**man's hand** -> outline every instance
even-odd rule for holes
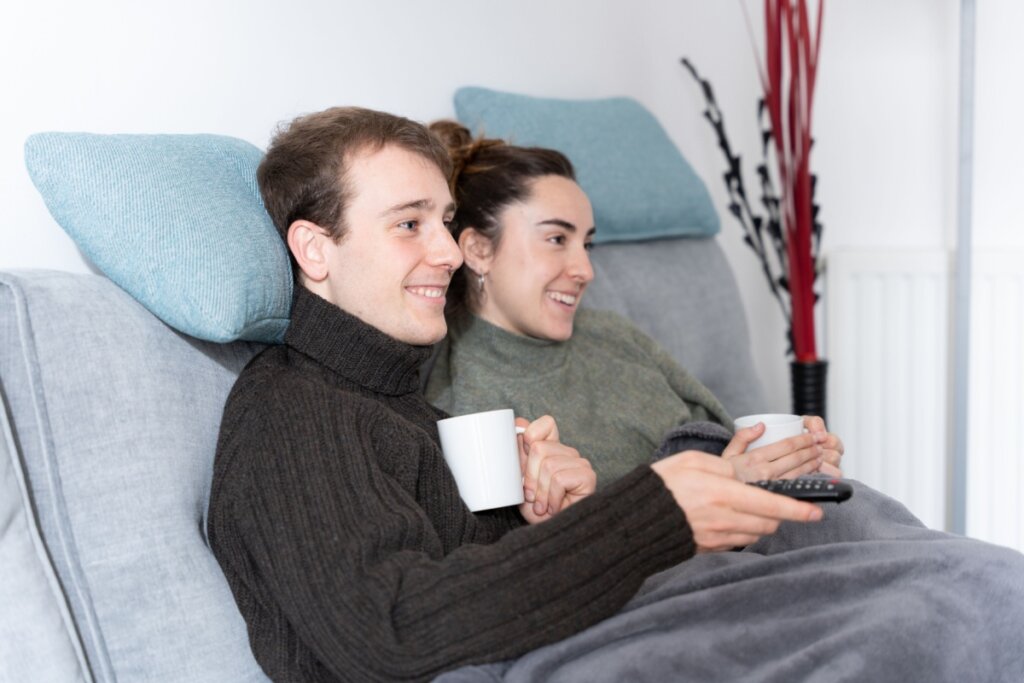
[[[695,451],[685,451],[656,462],[651,467],[661,478],[686,516],[699,552],[717,551],[749,545],[762,536],[774,533],[783,520],[804,522],[821,520],[823,512],[817,506],[752,487],[737,480],[733,467],[727,460]]]
[[[533,524],[546,520],[572,504],[594,492],[596,485],[596,474],[587,460],[581,458],[577,450],[559,442],[557,426],[553,418],[545,416],[530,423],[523,418],[516,418],[516,425],[526,430],[518,436],[520,461],[524,479],[524,502],[518,509],[528,523]]]

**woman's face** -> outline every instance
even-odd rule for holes
[[[488,242],[475,258],[465,239],[459,239],[468,263],[476,273],[485,273],[485,284],[476,313],[485,320],[515,334],[560,341],[570,339],[573,329],[573,320],[584,290],[594,277],[589,254],[595,228],[592,208],[586,195],[574,181],[558,176],[544,176],[532,182],[530,196],[524,201],[506,207],[498,217],[502,232],[497,249],[491,249]],[[476,279],[470,276],[470,286],[477,286]]]

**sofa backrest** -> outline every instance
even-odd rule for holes
[[[42,272],[0,273],[0,381],[13,426],[13,440],[27,479],[34,515],[73,618],[93,678],[98,681],[266,681],[249,650],[245,627],[223,576],[204,539],[204,519],[216,440],[224,401],[239,371],[259,347],[245,342],[222,345],[198,341],[170,329],[105,277]],[[0,618],[6,626],[19,618],[5,607]]]
[[[49,605],[51,628],[41,630],[34,652],[50,651],[52,662],[64,662],[68,681],[266,681],[249,650],[245,627],[204,535],[212,463],[224,401],[239,371],[261,346],[244,342],[221,344],[199,341],[168,327],[105,277],[42,271],[0,274],[0,386],[13,425],[11,462],[23,465],[26,482],[19,513],[26,524],[36,521],[45,545],[31,561],[38,598],[22,602]],[[683,238],[634,243],[603,243],[592,252],[596,278],[584,300],[590,306],[614,310],[633,320],[711,388],[733,414],[756,411],[763,404],[750,353],[749,338],[734,279],[714,238]],[[33,613],[27,606],[22,613],[0,613],[0,635],[19,632],[19,622]]]
[[[583,299],[583,306],[612,310],[626,317],[667,349],[670,354],[713,392],[732,416],[764,412],[766,407],[763,387],[755,368],[751,351],[751,340],[737,284],[722,250],[714,237],[685,237],[636,242],[597,243],[591,253],[595,276]]]
[[[0,681],[57,681],[78,682],[91,680],[75,627],[32,512],[31,500],[5,406],[0,405],[0,578]]]

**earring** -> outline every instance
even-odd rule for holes
[[[478,275],[478,283],[479,291],[483,293],[485,279],[483,274],[479,274],[481,275]]]

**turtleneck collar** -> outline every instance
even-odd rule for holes
[[[569,349],[567,343],[518,335],[510,332],[474,315],[468,315],[450,330],[453,340],[457,340],[459,352],[484,362],[496,373],[517,376],[551,372],[563,366],[569,358]]]
[[[419,390],[418,370],[430,355],[430,347],[409,345],[394,338],[334,305],[301,285],[296,285],[290,323],[285,335],[286,345],[323,364],[344,378],[374,392],[386,395],[400,395]]]

